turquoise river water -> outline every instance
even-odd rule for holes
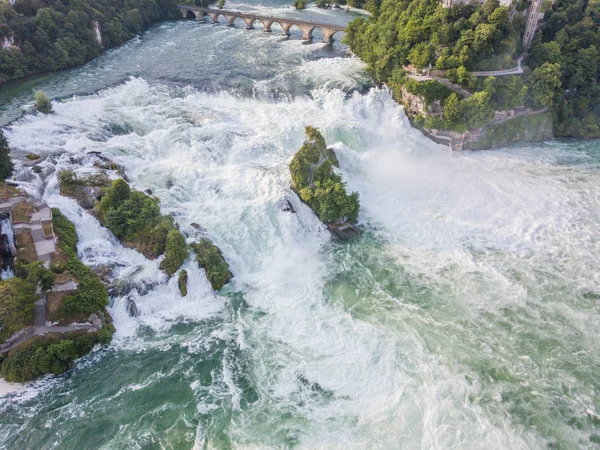
[[[44,378],[0,398],[0,447],[8,449],[247,449],[272,448],[331,449],[590,449],[600,447],[600,151],[598,141],[572,141],[522,145],[494,151],[453,153],[416,132],[386,89],[372,87],[361,63],[338,41],[332,45],[301,42],[298,29],[287,41],[275,33],[182,21],[155,25],[134,40],[79,68],[4,87],[0,95],[0,118],[15,155],[18,179],[25,191],[61,209],[77,226],[80,256],[87,265],[111,267],[116,289],[109,306],[117,329],[113,343],[79,360],[67,375]],[[81,174],[94,172],[92,152],[98,152],[123,166],[132,186],[158,195],[163,212],[172,213],[191,241],[201,235],[190,224],[199,223],[228,259],[236,278],[220,293],[213,293],[203,273],[189,260],[184,264],[190,275],[188,297],[179,296],[175,278],[169,281],[154,262],[123,246],[75,202],[58,194],[56,171],[69,168]],[[346,242],[335,242],[309,209],[290,192],[288,162],[303,142],[305,125],[318,126],[338,155],[346,185],[360,194],[362,237]],[[296,12],[281,0],[262,3],[232,3],[228,7],[346,24],[354,16],[342,10]],[[20,109],[32,103],[32,89],[41,89],[57,99],[54,116],[20,115]],[[22,164],[23,155],[33,152],[45,157],[38,175]],[[139,317],[127,315],[127,295],[136,300]],[[288,198],[297,213],[282,210]]]

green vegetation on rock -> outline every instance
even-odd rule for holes
[[[75,332],[59,337],[48,337],[36,338],[23,346],[11,351],[1,359],[0,375],[8,381],[25,382],[47,373],[59,374],[65,372],[74,360],[88,353],[97,344],[106,344],[110,342],[112,335],[112,327],[102,329],[95,333]]]
[[[11,176],[14,169],[13,165],[10,158],[10,149],[7,141],[1,129],[0,130],[0,181],[4,181]]]
[[[172,217],[161,214],[157,199],[136,190],[132,190],[124,180],[118,178],[107,190],[98,207],[99,218],[102,224],[117,236],[125,244],[135,248],[149,258],[153,259],[166,252],[166,256],[163,268],[170,276],[177,271],[187,256],[187,249],[183,235],[176,229]],[[169,248],[167,253],[167,245],[169,239],[169,233],[171,236]]]
[[[76,246],[78,240],[75,227],[57,208],[53,208],[53,227],[58,240],[58,249],[61,254],[66,256],[66,261],[53,262],[50,269],[58,275],[67,272],[73,276],[78,284],[77,290],[63,299],[60,316],[67,322],[71,319],[86,318],[91,314],[105,311],[109,299],[107,289],[94,272],[78,259]]]
[[[49,114],[53,112],[52,103],[49,97],[42,91],[35,91],[35,106],[38,111],[45,114]]]
[[[198,243],[190,244],[196,254],[196,261],[199,267],[205,270],[207,277],[214,290],[220,290],[233,276],[230,271],[229,266],[223,257],[219,248],[212,243],[209,239],[204,238]]]
[[[294,188],[301,198],[305,202],[313,209],[321,221],[325,223],[330,223],[347,220],[356,221],[359,213],[359,204],[358,193],[347,194],[342,178],[333,172],[333,166],[338,166],[338,161],[332,149],[327,148],[325,140],[321,133],[315,128],[307,126],[306,131],[307,139],[299,150],[294,156],[289,166]]]
[[[134,37],[147,25],[155,21],[181,17],[173,0],[127,0],[126,2],[114,0],[77,1],[65,0],[58,2],[46,0],[17,0],[13,7],[6,2],[0,3],[0,38],[7,38],[14,42],[14,46],[0,49],[0,83],[32,74],[59,70],[81,65],[99,55],[103,50],[117,46]],[[101,42],[97,41],[97,33],[100,33]]]
[[[183,269],[179,272],[178,277],[178,285],[181,296],[185,297],[187,294],[187,286],[188,274],[186,270]]]
[[[171,277],[181,266],[189,254],[189,250],[184,237],[179,230],[174,228],[168,232],[165,249],[165,259],[160,263],[160,268],[165,271]]]

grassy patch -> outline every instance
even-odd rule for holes
[[[16,187],[8,185],[8,184],[4,182],[0,182],[0,200],[7,200],[7,199],[19,196],[21,193]]]
[[[189,252],[184,236],[176,228],[170,230],[167,236],[165,251],[165,259],[160,263],[160,268],[167,273],[167,275],[172,276],[181,266],[187,257]]]
[[[53,229],[51,221],[45,221],[47,222],[42,222],[42,226],[44,234],[44,236],[48,238],[53,236]]]
[[[181,296],[184,297],[187,295],[187,285],[188,275],[186,270],[182,270],[179,272],[178,279],[178,285],[180,292]]]
[[[25,202],[21,202],[14,206],[12,213],[12,218],[14,223],[30,223],[31,219],[31,213],[35,212],[35,208],[30,204]]]
[[[29,263],[37,260],[37,256],[34,243],[33,238],[30,231],[23,231],[15,234],[15,238],[16,256],[17,260]]]

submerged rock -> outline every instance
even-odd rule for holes
[[[106,265],[98,265],[94,267],[91,268],[94,272],[100,279],[102,281],[106,284],[110,284],[109,283],[112,277],[112,269],[110,266]]]
[[[126,309],[130,317],[136,317],[139,315],[139,311],[137,305],[131,296],[127,297]]]
[[[190,226],[196,230],[200,232],[206,232],[207,230],[203,227],[197,223],[190,223]]]
[[[286,212],[290,212],[294,214],[296,213],[295,208],[294,208],[292,203],[291,202],[288,198],[284,198],[280,200],[279,205],[282,211]]]

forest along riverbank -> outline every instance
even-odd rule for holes
[[[17,156],[35,152],[44,158],[38,174],[17,160],[16,178],[23,192],[58,209],[77,227],[77,255],[88,267],[111,267],[111,302],[108,308],[116,328],[111,345],[78,360],[67,376],[39,380],[26,391],[0,398],[3,423],[0,441],[7,449],[55,444],[78,449],[92,442],[113,448],[136,445],[193,447],[274,446],[366,448],[376,442],[383,448],[395,448],[400,440],[408,447],[505,448],[593,448],[596,444],[600,363],[596,271],[600,217],[600,157],[593,142],[576,142],[529,145],[491,152],[454,154],[426,139],[410,125],[387,89],[364,90],[364,67],[355,58],[344,58],[345,50],[234,29],[184,22],[153,27],[138,40],[104,55],[88,65],[48,79],[40,87],[75,91],[111,79],[99,93],[54,103],[55,115],[23,117],[4,130]],[[60,194],[59,172],[71,171],[81,180],[96,172],[97,152],[122,168],[132,189],[159,198],[161,215],[171,215],[184,235],[212,238],[236,275],[218,294],[190,256],[182,264],[188,275],[186,296],[182,298],[177,277],[168,278],[160,264],[127,247],[73,199]],[[304,141],[306,124],[318,128],[336,156],[347,191],[360,194],[360,238],[335,243],[316,215],[290,189],[289,163]],[[275,2],[260,6],[279,16],[289,5]],[[132,318],[126,306],[133,298],[139,313]],[[135,78],[126,75],[132,64],[140,64]]]

